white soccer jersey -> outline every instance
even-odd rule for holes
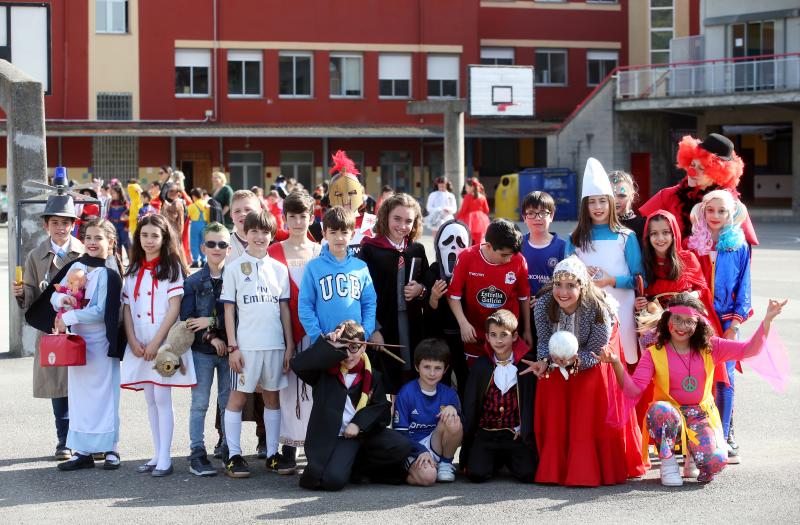
[[[280,317],[280,301],[290,301],[290,282],[287,268],[267,255],[262,260],[245,253],[225,266],[222,291],[220,298],[221,302],[236,304],[238,317],[237,340],[240,350],[262,350],[285,349],[284,335]]]

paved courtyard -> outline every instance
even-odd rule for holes
[[[149,457],[151,442],[143,395],[125,391],[121,399],[122,468],[118,471],[89,470],[72,473],[58,472],[50,458],[55,444],[50,402],[31,398],[31,358],[10,358],[5,335],[0,344],[0,523],[123,523],[127,524],[244,522],[477,523],[587,522],[604,523],[673,523],[688,520],[698,523],[800,523],[800,403],[800,271],[800,235],[796,224],[755,224],[762,244],[755,250],[753,264],[753,294],[755,318],[743,325],[743,335],[751,334],[763,314],[767,299],[789,297],[790,303],[776,323],[795,366],[785,393],[777,394],[750,371],[737,380],[736,434],[742,448],[743,464],[730,467],[706,487],[692,482],[677,490],[660,487],[657,470],[624,485],[594,489],[569,489],[549,486],[523,485],[504,479],[477,486],[463,480],[426,489],[388,486],[350,486],[340,493],[328,494],[300,490],[296,478],[267,474],[261,461],[249,456],[253,476],[249,479],[197,478],[189,474],[187,460],[189,391],[177,391],[174,397],[175,433],[172,451],[176,474],[160,480],[136,473],[134,468]],[[0,228],[0,333],[7,333],[9,304],[6,227]],[[243,428],[243,448],[249,455],[255,452],[254,424],[246,423]],[[215,439],[212,417],[207,418],[207,442]],[[564,234],[571,225],[556,223],[555,230]],[[433,253],[429,236],[425,239],[430,257]]]

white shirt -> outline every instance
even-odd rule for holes
[[[345,395],[345,404],[342,419],[342,423],[340,427],[339,436],[343,435],[345,429],[350,423],[355,415],[356,410],[351,400],[349,395]],[[344,380],[346,388],[349,389],[353,384],[358,375],[354,373],[349,373],[344,375]]]
[[[153,282],[151,271],[145,271],[140,282],[138,299],[134,296],[137,274],[126,276],[123,285],[123,304],[129,304],[133,323],[138,326],[149,325],[160,326],[168,311],[170,298],[183,295],[184,291],[183,284],[183,277],[179,275],[176,281],[157,280]]]
[[[513,363],[513,354],[508,358],[512,361],[504,365],[498,364],[497,357],[494,355],[494,360],[497,365],[494,370],[493,379],[496,386],[501,392],[504,395],[511,388],[517,384],[517,375],[518,369]]]
[[[220,299],[222,303],[236,304],[238,317],[237,340],[240,350],[262,350],[285,349],[284,334],[280,316],[280,301],[289,301],[290,293],[289,277],[287,268],[267,255],[262,259],[256,258],[245,252],[241,257],[226,265],[223,277],[223,284]]]

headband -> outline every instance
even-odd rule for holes
[[[701,320],[708,325],[711,326],[709,319],[702,313],[696,309],[689,306],[681,305],[674,306],[669,306],[668,311],[672,314],[687,315],[693,318]]]

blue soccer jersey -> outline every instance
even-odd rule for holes
[[[545,285],[551,281],[554,269],[557,263],[564,259],[566,241],[554,234],[549,245],[542,248],[535,248],[529,243],[530,233],[528,233],[523,236],[521,253],[526,260],[528,268],[528,275],[531,292],[532,297]]]
[[[435,395],[428,395],[423,392],[417,380],[413,380],[402,387],[396,397],[392,428],[404,433],[413,441],[419,442],[434,431],[438,423],[438,415],[445,406],[451,405],[455,407],[461,416],[460,402],[456,393],[453,389],[441,383],[437,384]]]

